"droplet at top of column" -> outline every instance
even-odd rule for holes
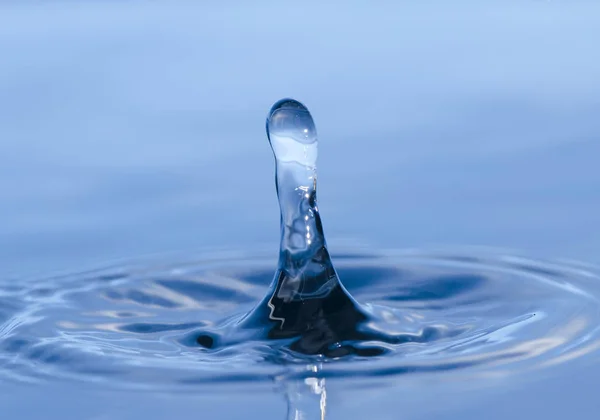
[[[316,166],[317,153],[317,134],[315,125],[311,115],[307,108],[301,103],[292,99],[282,99],[274,104],[269,113],[267,120],[267,134],[277,162],[295,162],[308,167],[312,167]]]

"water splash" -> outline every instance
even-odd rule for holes
[[[337,378],[393,378],[394,383],[408,375],[411,385],[423,374],[447,374],[449,378],[490,374],[515,375],[594,356],[600,348],[600,286],[597,268],[528,260],[497,250],[489,254],[479,249],[436,253],[415,251],[355,250],[330,257],[317,204],[317,132],[307,107],[288,98],[273,105],[267,120],[267,133],[276,161],[276,185],[281,212],[281,235],[278,264],[273,277],[274,262],[257,251],[219,254],[207,251],[201,261],[173,262],[160,267],[155,259],[138,268],[131,266],[18,283],[0,280],[0,373],[6,378],[26,382],[62,379],[92,380],[110,387],[122,386],[154,389],[224,384],[230,389],[234,384],[277,382],[285,386],[291,419],[307,414],[325,417],[325,377],[330,387]],[[306,370],[318,364],[319,370]]]
[[[309,112],[301,103],[290,99],[285,99],[276,103],[272,108],[267,119],[267,133],[276,161],[276,185],[281,215],[281,230],[279,263],[276,278],[279,285],[276,295],[284,303],[324,298],[340,285],[339,279],[333,267],[327,248],[317,204],[317,178],[316,163],[318,146],[316,128]]]
[[[281,233],[278,266],[271,286],[265,298],[239,326],[243,328],[262,329],[267,339],[295,339],[289,345],[290,349],[303,354],[317,354],[333,357],[338,357],[350,354],[375,355],[384,352],[381,348],[359,348],[350,343],[376,339],[391,340],[379,332],[371,331],[366,323],[372,316],[357,303],[343,286],[333,265],[327,246],[317,203],[317,173],[316,166],[318,142],[316,128],[311,115],[304,105],[294,99],[282,99],[273,105],[269,113],[266,124],[267,135],[274,154],[276,165],[276,185],[281,215]]]

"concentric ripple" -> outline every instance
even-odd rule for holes
[[[353,343],[358,352],[342,357],[303,354],[291,350],[286,339],[229,340],[227,325],[237,324],[255,305],[272,279],[273,260],[256,255],[228,254],[224,257],[160,267],[120,267],[58,278],[19,282],[20,286],[0,283],[0,376],[17,381],[81,380],[97,382],[104,386],[167,389],[205,383],[237,383],[286,377],[308,377],[318,365],[320,377],[411,375],[430,373],[445,375],[468,370],[486,371],[499,370],[512,375],[565,362],[600,349],[598,329],[600,318],[598,277],[591,268],[572,264],[547,263],[503,254],[472,251],[465,253],[401,251],[383,251],[371,254],[352,252],[332,256],[344,285],[369,313],[368,329],[396,339]],[[224,344],[208,350],[197,343],[207,329],[215,333],[209,338]]]

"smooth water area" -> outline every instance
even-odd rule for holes
[[[0,167],[0,403],[8,418],[115,419],[201,416],[212,418],[350,418],[415,419],[596,418],[600,372],[598,339],[600,172],[597,166],[600,59],[596,55],[600,6],[584,1],[567,4],[559,2],[434,3],[425,5],[383,2],[338,7],[309,3],[290,5],[262,3],[231,7],[185,3],[1,3],[0,8]],[[298,328],[249,328],[249,337],[239,325],[268,295],[281,261],[278,204],[273,183],[273,162],[264,131],[265,112],[276,99],[292,96],[308,104],[319,129],[319,204],[333,268],[362,317],[348,329],[330,329],[343,324],[303,312],[317,337],[302,335]],[[293,275],[280,302],[322,297],[323,288],[296,289]],[[297,312],[275,304],[274,321]],[[292,236],[287,247],[307,247]]]

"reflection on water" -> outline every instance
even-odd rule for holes
[[[288,403],[288,412],[287,416],[288,420],[319,419],[326,420],[327,398],[327,394],[325,384],[326,380],[318,377],[308,377],[301,381],[296,381],[285,384],[286,388],[286,395]],[[318,370],[316,366],[308,366],[307,369],[312,370],[316,373]]]
[[[326,357],[296,351],[294,335],[275,337],[268,334],[272,326],[239,329],[240,321],[263,296],[274,262],[252,254],[236,260],[211,260],[160,267],[108,269],[104,272],[34,281],[26,289],[0,289],[5,300],[14,303],[0,329],[0,355],[3,375],[22,381],[91,380],[110,389],[121,387],[168,391],[221,383],[234,384],[280,381],[301,382],[316,375],[305,368],[319,361],[318,379],[359,378],[384,384],[391,378],[413,380],[423,374],[444,375],[447,381],[459,380],[465,375],[500,375],[516,377],[587,356],[598,348],[597,326],[600,319],[598,277],[579,277],[580,268],[530,261],[548,274],[540,278],[539,269],[527,270],[506,263],[510,258],[495,259],[498,253],[484,254],[471,251],[466,259],[456,258],[456,254],[404,252],[382,252],[380,256],[347,253],[337,261],[340,277],[348,276],[348,290],[362,303],[370,319],[364,326],[357,325],[357,334],[369,331],[369,341],[358,335],[333,343]],[[352,353],[334,351],[345,347],[357,349]],[[128,275],[110,276],[115,270]]]

